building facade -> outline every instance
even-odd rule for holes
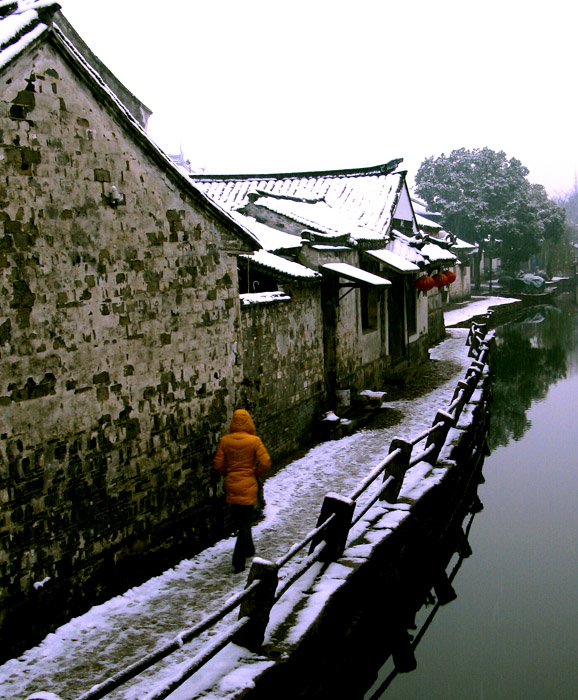
[[[238,293],[237,256],[259,247],[253,238],[193,186],[148,139],[139,124],[67,39],[42,2],[37,13],[29,6],[8,16],[18,29],[0,53],[0,77],[3,87],[0,103],[0,473],[0,630],[4,650],[22,638],[21,629],[39,632],[91,602],[133,583],[143,568],[150,570],[174,561],[177,552],[193,553],[223,534],[223,509],[212,467],[213,450],[239,398],[242,375],[242,333]]]

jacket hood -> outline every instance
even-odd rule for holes
[[[242,409],[238,409],[234,411],[229,430],[230,433],[239,432],[245,432],[255,436],[256,432],[256,429],[252,418],[248,411]]]

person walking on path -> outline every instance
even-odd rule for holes
[[[254,555],[255,551],[252,538],[251,527],[254,506],[257,504],[258,480],[271,466],[271,459],[262,441],[256,434],[255,426],[251,415],[245,409],[236,409],[230,424],[229,433],[221,438],[214,457],[214,468],[225,476],[226,503],[230,504],[234,526],[238,532],[233,555],[233,571],[237,573],[245,569],[245,559]]]

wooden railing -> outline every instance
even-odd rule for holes
[[[446,410],[438,410],[431,426],[411,440],[392,439],[388,454],[360,483],[347,497],[329,492],[324,499],[316,527],[274,562],[259,558],[253,559],[245,589],[232,597],[217,611],[146,656],[126,667],[80,696],[75,700],[99,700],[211,628],[238,607],[239,615],[237,622],[184,665],[179,663],[179,671],[170,681],[150,692],[141,700],[162,700],[180,686],[231,641],[255,651],[261,648],[272,607],[295,582],[316,562],[330,562],[339,559],[343,554],[350,530],[378,500],[393,504],[397,501],[407,469],[423,461],[435,465],[450,429],[457,421],[477,386],[489,359],[490,345],[486,338],[487,327],[485,323],[472,323],[466,343],[470,346],[469,355],[473,359],[463,380],[459,381],[450,404]],[[300,552],[308,546],[310,551],[303,560],[280,584],[279,572]],[[381,476],[382,482],[366,503],[359,504],[359,499]],[[425,447],[414,455],[414,447],[425,440]],[[40,700],[46,694],[30,695],[28,700]]]

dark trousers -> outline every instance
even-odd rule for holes
[[[245,559],[254,555],[255,553],[251,530],[251,525],[253,514],[253,505],[247,505],[231,504],[231,512],[235,529],[237,530],[237,538],[233,555],[233,567],[237,570],[241,570],[245,568]]]

